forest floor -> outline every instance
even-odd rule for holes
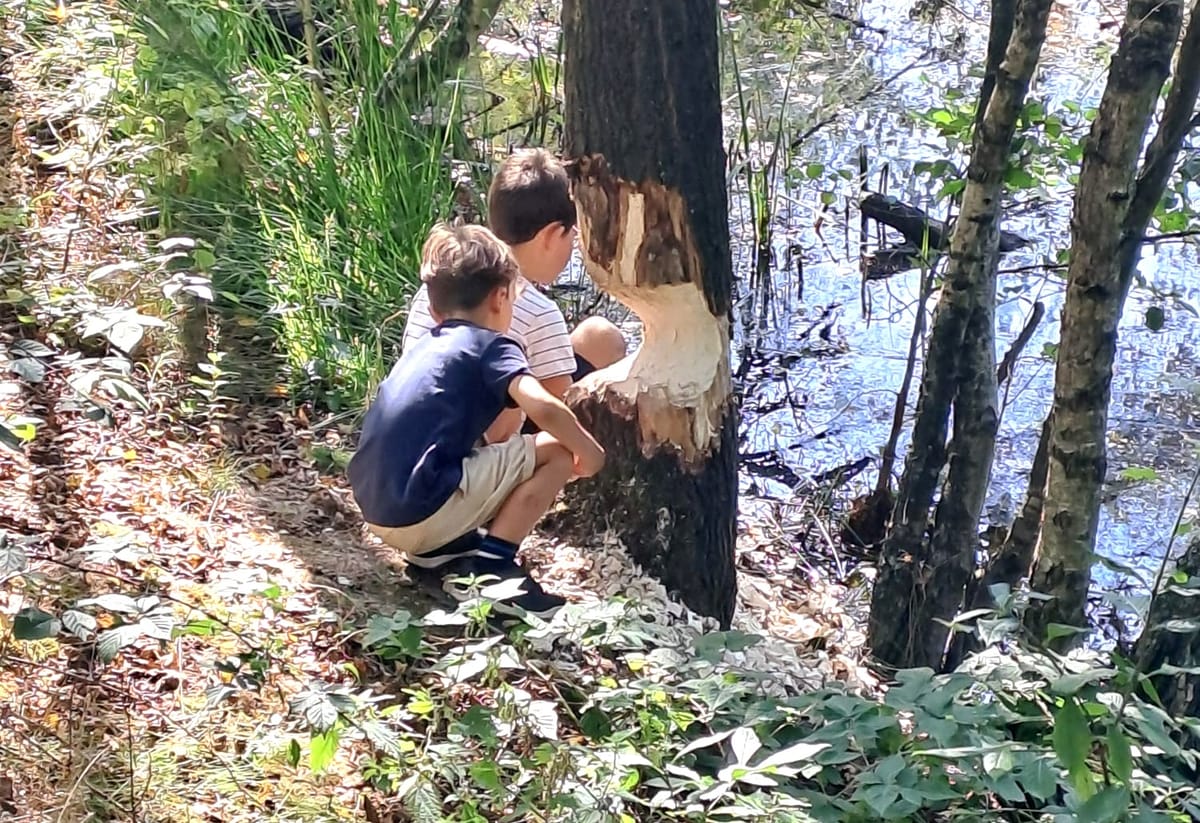
[[[331,456],[346,448],[352,431],[282,397],[240,406],[192,380],[176,338],[182,315],[162,293],[162,246],[139,228],[145,212],[137,181],[119,172],[123,148],[106,143],[103,78],[88,73],[87,43],[64,41],[52,55],[27,52],[10,27],[0,48],[0,355],[8,354],[0,387],[0,420],[8,429],[0,454],[0,538],[4,574],[0,597],[0,817],[16,820],[295,820],[383,818],[362,770],[365,748],[345,745],[320,774],[297,761],[295,696],[315,681],[398,692],[411,685],[411,673],[366,651],[362,635],[376,615],[427,614],[433,606],[404,576],[403,562],[365,535],[347,487]],[[840,679],[855,688],[874,686],[860,659],[867,587],[846,588],[807,564],[797,546],[774,523],[743,524],[738,545],[739,597],[736,630],[767,636],[768,642],[736,655],[738,663],[796,689]],[[696,635],[711,629],[631,565],[621,548],[603,533],[582,547],[540,533],[526,545],[526,556],[549,590],[562,592],[581,608],[624,596],[654,619]],[[64,83],[48,80],[47,61],[76,68]]]

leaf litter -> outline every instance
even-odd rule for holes
[[[404,577],[402,560],[365,533],[343,479],[319,471],[313,453],[346,447],[336,429],[313,426],[311,411],[269,402],[199,427],[178,410],[189,383],[152,301],[111,303],[112,294],[137,301],[148,262],[158,250],[120,217],[144,211],[133,180],[106,169],[122,148],[103,142],[104,99],[85,69],[98,58],[85,21],[61,33],[63,84],[47,79],[45,57],[10,67],[8,142],[0,143],[2,200],[30,204],[23,227],[0,241],[5,265],[18,255],[23,279],[3,282],[10,300],[0,304],[0,346],[11,371],[0,377],[0,421],[38,421],[32,437],[5,437],[0,455],[0,535],[6,548],[0,610],[5,636],[0,682],[3,803],[34,819],[181,815],[210,820],[312,819],[351,819],[370,803],[357,762],[365,743],[338,748],[330,731],[345,697],[312,684],[404,683],[404,671],[365,654],[354,638],[382,614],[434,615],[434,605]],[[738,540],[738,607],[732,632],[726,634],[670,597],[659,582],[641,572],[611,534],[577,547],[538,533],[523,548],[539,579],[572,603],[529,641],[545,653],[546,667],[504,690],[490,687],[480,638],[460,645],[461,664],[442,670],[462,719],[483,729],[472,708],[510,703],[528,717],[535,737],[552,740],[574,732],[557,711],[554,675],[605,674],[614,663],[594,653],[562,650],[603,608],[634,618],[651,644],[638,665],[649,675],[668,671],[681,655],[708,655],[726,669],[760,677],[764,692],[791,693],[839,680],[856,691],[876,688],[861,656],[864,595],[805,568],[794,549],[764,526],[746,526]],[[309,753],[323,768],[315,775],[296,762],[296,711],[324,732]],[[376,748],[395,756],[400,744],[393,727],[364,721],[363,734]],[[3,38],[33,52],[15,15],[7,16]],[[59,302],[33,299],[33,283],[54,284]],[[211,296],[205,283],[180,276],[169,285]],[[501,655],[499,669],[518,673],[523,662]],[[403,640],[400,656],[419,647],[419,635]]]

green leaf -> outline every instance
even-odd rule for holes
[[[801,742],[775,752],[756,765],[759,770],[774,766],[782,766],[800,762],[809,762],[819,753],[831,746],[827,743],[821,743]]]
[[[23,454],[23,446],[26,441],[14,431],[4,424],[0,422],[0,442],[12,450]]]
[[[1090,798],[1095,789],[1092,775],[1087,763],[1087,758],[1091,750],[1092,738],[1087,722],[1077,702],[1069,697],[1060,709],[1056,710],[1052,740],[1054,749],[1060,761],[1067,770],[1078,793],[1085,798]]]
[[[1077,810],[1075,819],[1089,823],[1116,823],[1124,818],[1131,805],[1131,797],[1128,789],[1123,786],[1114,786],[1107,788],[1092,796]]]
[[[338,716],[337,708],[324,692],[317,690],[307,690],[296,695],[291,702],[291,707],[293,711],[302,715],[310,727],[316,732],[324,732],[329,730],[337,720]]]
[[[1017,189],[1031,189],[1036,187],[1038,183],[1034,176],[1026,169],[1018,167],[1010,167],[1005,174],[1005,182],[1009,187]]]
[[[1027,794],[1041,801],[1048,800],[1056,795],[1058,790],[1058,776],[1055,771],[1051,760],[1047,757],[1039,757],[1023,767],[1018,774],[1018,781]]]
[[[1131,744],[1129,739],[1115,723],[1109,727],[1105,742],[1108,754],[1107,763],[1112,773],[1122,783],[1128,786],[1132,778],[1133,766]]]
[[[506,793],[507,789],[503,780],[498,766],[494,761],[483,760],[472,763],[469,770],[473,781],[480,786],[490,791],[501,795]]]
[[[885,784],[871,784],[862,787],[855,794],[853,799],[863,801],[874,812],[878,819],[886,820],[892,819],[891,808],[899,798],[899,791],[896,786]]]
[[[15,358],[20,357],[38,358],[51,357],[55,354],[54,350],[42,343],[38,341],[30,339],[21,339],[13,342],[9,348],[10,355]]]
[[[31,607],[22,608],[13,618],[12,633],[14,639],[27,641],[34,640],[40,640],[55,637],[60,629],[60,622],[54,615],[39,609]]]
[[[96,606],[108,612],[124,614],[139,614],[141,610],[134,599],[128,596],[121,594],[110,593],[91,598],[80,600],[76,606]]]
[[[1055,694],[1066,696],[1074,695],[1083,687],[1097,680],[1106,679],[1116,675],[1116,670],[1109,668],[1091,668],[1083,672],[1066,675],[1051,682],[1050,687]]]
[[[1074,635],[1084,634],[1088,633],[1088,629],[1068,625],[1059,623],[1049,623],[1046,629],[1046,638],[1048,642],[1052,642],[1057,639]]]
[[[1165,312],[1163,308],[1158,306],[1151,306],[1146,309],[1145,316],[1145,326],[1152,331],[1157,332],[1162,330],[1165,324]]]
[[[1147,467],[1129,467],[1120,472],[1120,477],[1124,480],[1134,482],[1156,481],[1160,476],[1153,468]]]
[[[330,765],[335,758],[340,741],[340,731],[335,727],[320,733],[313,733],[310,740],[310,767],[313,772],[321,773]]]
[[[815,179],[819,177],[824,173],[825,167],[822,163],[811,163],[806,166],[805,171],[806,176],[810,179]]]
[[[97,648],[100,658],[107,663],[115,659],[120,650],[129,646],[145,635],[145,627],[142,622],[138,622],[119,625],[101,632],[97,639]]]
[[[95,617],[88,613],[75,609],[69,609],[62,614],[62,623],[66,630],[84,642],[89,641],[94,635],[98,627]]]
[[[760,749],[762,744],[754,730],[745,726],[737,728],[733,733],[730,742],[736,763],[740,765],[748,764],[752,756]]]
[[[10,370],[28,383],[38,384],[44,381],[47,371],[46,366],[40,361],[34,358],[22,357],[10,362]]]
[[[381,721],[371,720],[362,723],[362,729],[368,740],[378,749],[388,756],[397,759],[401,758],[402,752],[398,734]]]
[[[292,768],[298,767],[302,756],[301,748],[297,740],[294,738],[289,741],[287,756],[287,761]]]
[[[606,713],[597,707],[593,706],[585,711],[580,717],[579,726],[583,734],[593,741],[605,740],[613,733],[613,727]]]

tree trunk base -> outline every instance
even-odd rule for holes
[[[571,402],[577,417],[607,451],[606,466],[600,475],[568,485],[564,521],[590,530],[609,529],[621,540],[632,558],[697,613],[717,619],[723,629],[729,628],[735,610],[737,586],[734,559],[736,521],[731,515],[737,502],[737,413],[731,402],[720,410],[720,430],[708,454],[689,457],[680,449],[663,445],[646,452],[642,448],[647,426],[660,414],[646,393],[632,400],[602,384]]]

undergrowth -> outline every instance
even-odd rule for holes
[[[151,0],[128,4],[130,36],[137,46],[122,124],[149,147],[136,170],[151,183],[151,199],[160,204],[159,231],[196,237],[205,247],[199,259],[225,307],[258,316],[275,332],[295,390],[335,409],[360,406],[398,351],[405,305],[418,284],[419,248],[431,224],[450,215],[454,187],[450,142],[457,109],[454,95],[428,111],[410,112],[402,102],[381,106],[374,93],[413,25],[410,8],[362,0],[339,2],[336,29],[322,28],[316,61],[251,6],[217,0]]]

